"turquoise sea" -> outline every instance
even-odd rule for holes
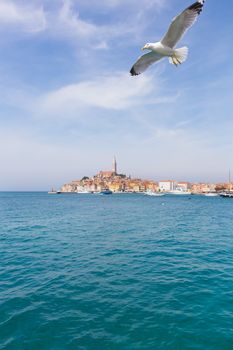
[[[192,196],[151,197],[147,196],[122,194],[109,196],[91,195],[49,195],[45,193],[0,193],[0,349],[13,350],[148,350],[233,350],[233,200]]]

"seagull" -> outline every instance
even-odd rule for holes
[[[181,64],[186,61],[188,54],[188,48],[184,47],[176,49],[175,47],[178,42],[183,36],[190,27],[195,23],[203,8],[205,0],[197,1],[186,9],[183,12],[173,19],[167,32],[160,42],[153,43],[149,43],[145,44],[142,50],[150,50],[150,52],[145,54],[138,58],[138,59],[131,69],[130,72],[132,76],[138,75],[144,72],[149,66],[165,57],[169,57],[169,62],[174,65],[177,66]]]

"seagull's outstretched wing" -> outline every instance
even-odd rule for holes
[[[171,48],[173,48],[182,37],[189,28],[195,23],[197,19],[199,14],[201,13],[205,0],[199,0],[201,1],[197,1],[192,5],[190,6],[179,15],[173,19],[168,31],[164,37],[161,41],[162,44]]]
[[[149,66],[163,58],[164,56],[161,55],[154,52],[150,52],[146,54],[145,54],[138,58],[138,59],[131,69],[130,72],[132,76],[138,75],[144,72]]]

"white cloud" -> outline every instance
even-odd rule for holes
[[[58,21],[64,26],[62,26],[64,31],[68,31],[72,33],[73,35],[77,35],[81,37],[86,37],[93,36],[97,35],[98,27],[93,24],[81,19],[78,12],[74,13],[72,6],[73,2],[69,0],[65,0],[58,16]]]
[[[50,19],[50,33],[71,39],[76,40],[77,44],[81,41],[83,45],[93,49],[104,49],[108,48],[108,42],[113,39],[120,38],[126,38],[130,35],[131,42],[137,38],[144,30],[148,23],[148,20],[144,20],[144,15],[153,7],[156,14],[167,2],[167,0],[143,0],[139,3],[135,3],[135,0],[128,0],[124,1],[120,0],[104,0],[100,2],[92,1],[88,1],[88,7],[104,10],[110,15],[105,18],[117,18],[113,12],[113,7],[118,7],[118,11],[122,13],[121,20],[110,22],[106,21],[100,24],[84,18],[80,12],[81,6],[79,5],[87,6],[87,2],[70,0],[63,0],[63,4],[56,16],[52,16]]]
[[[145,75],[141,76],[137,79],[130,77],[128,73],[118,73],[114,76],[99,77],[95,79],[65,86],[57,90],[50,92],[39,100],[39,107],[45,114],[61,114],[65,111],[66,116],[76,112],[82,108],[100,108],[108,110],[124,110],[133,107],[147,104],[147,98],[153,93],[155,100],[148,98],[149,103],[156,103],[165,102],[164,97],[159,98],[160,86],[159,77]]]
[[[26,6],[21,4],[17,4],[10,0],[0,0],[0,26],[3,25],[15,26],[22,29],[26,32],[38,32],[44,30],[46,26],[46,19],[44,11],[42,7],[35,8],[31,6]]]
[[[63,0],[61,5],[55,11],[50,9],[45,12],[43,6],[46,6],[46,0],[37,1],[32,5],[23,0],[22,1],[10,0],[0,0],[0,26],[7,26],[11,28],[23,30],[25,32],[39,32],[47,29],[50,35],[62,38],[67,38],[71,40],[76,40],[77,43],[82,42],[82,46],[87,46],[94,49],[104,49],[108,48],[108,43],[111,39],[122,38],[126,38],[129,34],[132,40],[136,40],[138,34],[142,33],[146,25],[143,16],[152,6],[156,13],[167,3],[167,0],[142,0],[139,4],[132,0],[105,0],[98,2],[95,0],[88,2],[88,6],[98,9],[104,10],[110,15],[105,18],[116,18],[116,21],[110,22],[107,20],[103,23],[99,24],[92,20],[86,19],[81,12],[82,6],[87,6],[87,1]],[[118,7],[118,11],[122,11],[122,20],[117,19],[113,12],[115,7]]]
[[[74,2],[71,0],[64,0],[62,8],[60,10],[57,18],[53,18],[56,23],[51,24],[51,30],[58,31],[61,35],[76,39],[91,39],[88,42],[88,46],[97,49],[101,48],[106,49],[106,41],[113,38],[127,35],[127,33],[132,33],[135,29],[135,25],[127,23],[107,24],[96,24],[92,22],[86,20],[81,17],[79,12],[74,8]]]

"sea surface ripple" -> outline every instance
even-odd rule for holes
[[[179,196],[156,197],[122,194],[109,196],[91,195],[49,195],[45,193],[0,193],[0,349],[9,350],[74,350],[135,350],[139,349],[174,350],[233,350],[233,200],[191,196]]]

